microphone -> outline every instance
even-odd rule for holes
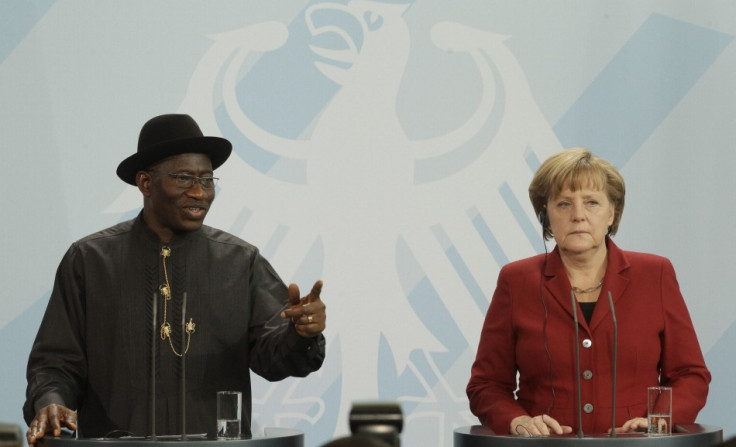
[[[580,354],[579,335],[577,311],[577,304],[574,292],[575,291],[571,290],[571,300],[574,320],[575,332],[575,346],[576,368],[576,378],[577,400],[577,416],[579,429],[578,430],[578,438],[583,438],[584,434],[582,424],[582,404],[580,376]]]
[[[611,437],[616,437],[615,426],[616,428],[616,390],[617,368],[617,321],[615,313],[611,291],[609,289],[608,294],[609,304],[612,316],[613,332],[613,344],[612,363],[613,361],[612,369],[612,416]]]
[[[187,294],[185,290],[182,299],[181,328],[181,347],[182,351],[181,360],[181,412],[182,410],[181,419],[182,429],[181,440],[187,440],[186,429],[186,355],[187,353],[185,348],[186,344],[186,312]]]
[[[152,328],[151,351],[151,382],[150,386],[151,394],[151,439],[156,441],[156,430],[155,426],[156,420],[156,356],[157,334],[157,293],[154,291],[152,298]]]

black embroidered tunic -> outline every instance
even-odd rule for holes
[[[80,437],[100,437],[118,434],[147,435],[151,434],[152,339],[156,350],[155,414],[157,435],[181,434],[181,382],[182,362],[159,332],[163,321],[164,305],[160,287],[166,283],[160,241],[139,217],[85,237],[71,246],[60,263],[48,306],[29,357],[27,373],[28,383],[24,417],[29,424],[36,411],[53,402],[78,411]],[[216,391],[237,389],[243,393],[242,432],[249,435],[251,407],[250,369],[271,382],[290,376],[304,377],[321,366],[325,353],[325,341],[323,335],[308,340],[298,335],[289,319],[281,319],[279,313],[287,305],[288,293],[284,283],[255,247],[228,233],[204,225],[200,230],[177,235],[168,245],[171,254],[165,261],[172,296],[166,307],[166,319],[171,325],[171,343],[178,354],[186,350],[186,335],[182,336],[182,307],[186,293],[186,320],[195,324],[186,358],[186,433],[207,433],[211,438],[216,432]],[[157,307],[155,327],[152,319],[154,301]]]

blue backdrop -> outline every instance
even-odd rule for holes
[[[254,433],[269,425],[304,429],[308,447],[348,432],[347,417],[352,402],[379,399],[400,402],[405,416],[404,445],[451,446],[453,428],[476,423],[464,393],[483,318],[501,265],[545,249],[525,190],[540,161],[562,148],[582,145],[618,165],[627,181],[628,197],[617,243],[625,249],[658,253],[672,259],[713,378],[711,393],[699,421],[723,427],[725,436],[736,434],[733,376],[736,340],[732,294],[735,204],[736,119],[736,3],[728,1],[605,0],[311,1],[181,1],[15,0],[0,2],[0,142],[4,179],[0,310],[0,421],[22,424],[26,359],[48,298],[56,266],[71,241],[136,214],[142,202],[136,189],[119,182],[114,173],[117,163],[135,151],[139,128],[150,116],[181,111],[195,116],[206,132],[233,140],[236,155],[217,172],[222,179],[208,224],[230,231],[259,246],[286,280],[308,288],[318,276],[326,281],[323,295],[328,305],[328,357],[323,368],[308,378],[271,384],[255,378]]]

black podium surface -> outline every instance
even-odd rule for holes
[[[193,436],[183,440],[178,436],[159,436],[155,439],[134,437],[110,438],[76,438],[63,436],[58,438],[50,437],[44,437],[38,442],[38,447],[304,447],[304,433],[298,430],[283,428],[264,428],[264,436],[255,436],[249,439],[224,440],[210,439]]]
[[[497,435],[491,430],[482,426],[471,426],[454,429],[453,447],[609,447],[708,447],[717,445],[722,442],[722,429],[718,427],[698,424],[675,425],[675,432],[669,436],[649,436],[644,433],[619,434],[614,438],[606,434],[588,435],[580,438],[575,435],[527,436]]]

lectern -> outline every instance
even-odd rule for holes
[[[43,447],[304,447],[304,433],[298,430],[283,428],[264,428],[264,436],[254,437],[250,439],[230,440],[221,440],[201,438],[193,438],[182,440],[177,437],[158,436],[155,440],[140,438],[88,438],[78,439],[64,436],[57,438],[46,436],[39,441],[38,446]]]
[[[667,436],[649,436],[644,433],[619,434],[615,437],[611,437],[606,434],[588,435],[580,438],[575,435],[532,437],[505,435],[497,435],[491,430],[482,426],[471,426],[454,429],[453,447],[707,447],[716,446],[722,443],[722,429],[717,427],[698,424],[682,424],[674,426],[674,434]]]

